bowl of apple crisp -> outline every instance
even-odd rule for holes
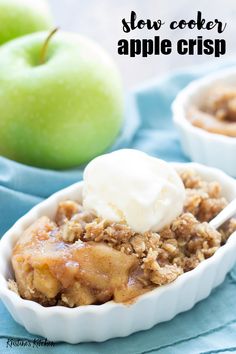
[[[232,68],[223,70],[194,81],[191,83],[178,94],[172,106],[173,115],[173,119],[180,135],[182,147],[187,156],[190,156],[193,161],[219,168],[236,178],[236,166],[235,162],[236,148],[236,69]]]
[[[179,313],[188,310],[201,300],[208,296],[213,288],[220,284],[236,260],[236,221],[234,217],[217,230],[211,227],[209,223],[232,199],[236,198],[236,181],[219,170],[194,163],[180,164],[170,164],[142,153],[129,150],[123,150],[96,158],[85,171],[84,180],[58,192],[36,206],[24,216],[5,234],[0,242],[0,296],[13,318],[31,333],[43,336],[53,341],[65,341],[71,343],[87,341],[102,341],[115,337],[126,336],[137,331],[147,329],[163,321],[169,320]],[[139,165],[140,173],[136,172]]]

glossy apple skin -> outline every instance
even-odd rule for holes
[[[48,4],[45,0],[0,0],[0,45],[8,41],[21,36],[31,33],[45,30],[50,29],[54,26],[53,23]]]
[[[40,65],[39,61],[40,51],[48,32],[31,34],[9,42],[0,48],[0,154],[14,160],[27,164],[50,169],[65,169],[81,165],[106,150],[116,138],[122,126],[124,106],[123,91],[120,76],[112,60],[98,45],[83,37],[75,34],[59,32],[52,38],[48,48],[45,64]]]

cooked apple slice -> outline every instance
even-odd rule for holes
[[[43,303],[54,298],[63,302],[70,306],[76,306],[85,304],[106,302],[111,299],[117,294],[130,286],[129,278],[132,271],[137,268],[139,264],[137,258],[133,255],[127,255],[110,247],[104,243],[88,242],[78,241],[74,243],[64,243],[57,235],[57,226],[46,217],[42,217],[26,230],[18,242],[13,251],[12,262],[19,291],[23,298],[40,301]]]

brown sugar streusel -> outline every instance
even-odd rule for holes
[[[84,209],[79,203],[70,200],[59,203],[55,221],[45,220],[39,221],[37,226],[23,236],[22,244],[16,246],[13,253],[13,266],[16,276],[16,284],[11,280],[9,284],[12,290],[18,291],[22,297],[36,301],[46,306],[58,304],[71,307],[82,305],[103,303],[112,299],[118,302],[124,302],[129,301],[141,294],[154,288],[174,281],[179,275],[195,268],[199,263],[212,256],[236,229],[236,220],[232,219],[218,231],[209,226],[208,222],[213,218],[227,205],[227,201],[221,195],[221,185],[217,182],[206,182],[192,170],[183,170],[180,174],[186,190],[186,197],[183,213],[170,224],[159,232],[146,232],[142,234],[133,231],[125,222],[117,223],[102,219],[91,212]],[[43,249],[44,257],[40,253]],[[47,281],[49,286],[44,286]]]

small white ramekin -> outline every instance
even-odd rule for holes
[[[193,270],[178,277],[173,283],[160,287],[141,296],[131,305],[122,304],[111,301],[102,305],[91,305],[74,308],[68,308],[60,306],[44,307],[35,302],[23,299],[7,288],[7,280],[14,277],[10,260],[13,246],[26,228],[41,216],[46,215],[53,218],[59,202],[66,199],[81,200],[82,183],[80,182],[58,192],[36,206],[18,221],[3,237],[0,242],[0,297],[15,320],[22,325],[31,333],[43,336],[52,341],[63,341],[71,343],[77,343],[87,341],[102,341],[116,337],[122,337],[138,331],[148,329],[158,323],[169,320],[179,313],[190,309],[199,301],[207,297],[213,288],[220,284],[224,279],[226,274],[232,267],[236,260],[236,233],[232,234],[226,244],[219,249],[212,257],[204,261]],[[223,195],[229,200],[236,198],[236,181],[219,170],[192,163],[186,164],[173,164],[177,168],[194,168],[204,179],[219,181],[223,188]]]
[[[178,94],[172,105],[173,119],[180,136],[183,152],[194,161],[210,166],[219,168],[236,178],[236,138],[208,132],[200,128],[195,127],[187,120],[187,113],[191,105],[198,106],[208,95],[210,89],[216,86],[221,86],[234,85],[236,88],[236,68],[232,69],[223,70],[192,82]]]

